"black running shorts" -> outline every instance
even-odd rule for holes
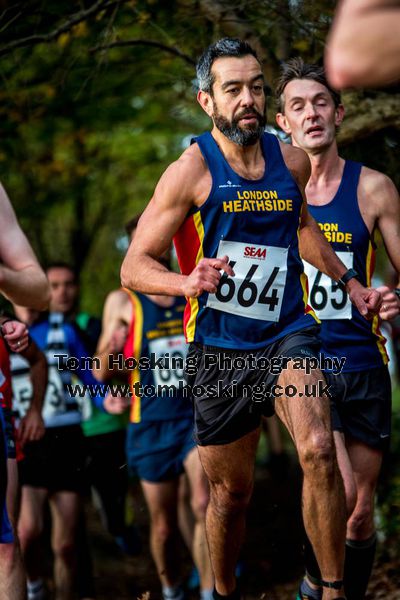
[[[379,449],[385,449],[389,442],[391,430],[391,383],[387,365],[358,372],[350,372],[333,375],[329,373],[324,373],[328,383],[331,387],[330,391],[332,399],[332,426],[333,430],[339,431],[371,447]]]
[[[231,350],[209,346],[203,346],[195,343],[190,345],[186,363],[186,377],[194,408],[194,437],[198,445],[219,445],[233,442],[258,427],[262,416],[271,416],[274,412],[273,398],[270,397],[270,390],[277,380],[286,359],[301,357],[318,357],[320,349],[319,326],[313,326],[290,334],[262,349],[241,351]]]
[[[38,441],[31,442],[24,447],[24,458],[19,465],[20,484],[45,489],[51,493],[62,491],[71,491],[80,493],[84,486],[84,475],[85,453],[84,437],[80,425],[70,425],[61,427],[47,428],[44,437]]]

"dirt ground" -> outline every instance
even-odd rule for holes
[[[242,551],[243,575],[243,588],[247,600],[294,600],[302,570],[301,541],[302,536],[299,509],[301,478],[296,462],[292,459],[286,471],[274,476],[266,466],[257,466],[256,471],[256,483],[252,503],[248,514],[246,542]],[[155,569],[150,556],[147,539],[148,531],[148,515],[143,503],[140,498],[136,500],[135,518],[143,539],[143,549],[141,555],[134,558],[128,558],[118,549],[109,535],[105,533],[93,509],[88,510],[88,525],[94,562],[95,580],[98,600],[134,600],[138,598],[160,600],[160,589]],[[398,554],[395,560],[378,562],[371,582],[367,600],[400,600],[400,558]],[[189,557],[183,548],[182,553],[182,571],[187,577],[191,568]],[[199,596],[197,591],[189,593],[190,600],[196,600]]]

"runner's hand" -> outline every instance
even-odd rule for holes
[[[400,300],[393,290],[386,286],[381,286],[375,289],[382,295],[382,304],[380,308],[379,314],[380,318],[384,320],[388,320],[392,319],[396,317],[400,314]]]
[[[18,437],[21,444],[23,446],[28,442],[40,440],[43,436],[45,432],[45,427],[43,419],[39,411],[34,408],[30,408],[25,416],[21,419],[20,424],[18,430]]]
[[[111,336],[109,344],[109,350],[110,354],[116,354],[122,352],[128,335],[128,329],[127,325],[120,324],[114,331]]]
[[[221,271],[230,276],[234,276],[234,272],[232,268],[229,264],[229,259],[227,255],[221,258],[202,258],[188,277],[187,275],[183,290],[185,296],[194,298],[200,296],[203,292],[216,293],[218,285],[222,275]]]
[[[110,391],[105,398],[103,404],[104,408],[108,413],[113,414],[121,414],[129,408],[130,404],[130,398],[118,396],[113,396]]]
[[[365,288],[360,282],[355,279],[351,279],[346,285],[349,295],[349,297],[352,303],[359,311],[363,317],[369,320],[373,318],[379,311],[382,301],[382,295],[375,289],[369,288]]]
[[[29,344],[29,337],[28,330],[25,324],[19,321],[15,320],[11,320],[6,322],[2,326],[2,332],[5,339],[11,351],[19,353],[27,348]]]

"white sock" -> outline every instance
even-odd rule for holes
[[[201,589],[200,592],[200,600],[213,600],[213,588],[209,589]]]
[[[181,584],[177,584],[179,585],[172,587],[163,586],[162,591],[164,600],[184,600],[185,596],[184,590]]]
[[[39,579],[34,581],[27,581],[27,590],[28,600],[45,600],[46,594],[43,579]]]

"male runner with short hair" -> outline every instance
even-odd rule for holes
[[[363,287],[336,256],[308,213],[302,194],[311,171],[305,152],[280,143],[276,137],[264,133],[265,115],[264,77],[255,52],[247,43],[226,37],[209,47],[198,62],[199,103],[213,121],[213,130],[200,136],[163,174],[141,219],[121,270],[123,286],[149,294],[185,295],[188,299],[184,320],[187,341],[192,343],[188,357],[190,367],[197,360],[197,368],[190,369],[189,384],[194,386],[195,432],[201,459],[210,483],[211,497],[207,513],[207,535],[215,578],[214,598],[239,598],[234,572],[245,529],[245,512],[252,492],[254,462],[262,415],[273,411],[270,399],[279,383],[284,392],[274,406],[296,444],[304,474],[303,503],[305,525],[317,555],[325,584],[323,600],[343,598],[342,577],[345,531],[345,501],[330,425],[329,399],[318,385],[325,383],[321,371],[305,372],[305,357],[315,357],[319,349],[315,316],[307,303],[306,281],[299,252],[317,267],[341,282],[365,317],[377,311],[380,295]],[[157,261],[174,237],[182,274],[172,273]],[[282,370],[269,370],[264,366],[281,359]],[[317,386],[308,398],[304,384]]]
[[[374,495],[384,452],[390,433],[391,407],[391,384],[387,366],[388,358],[385,348],[385,340],[380,331],[378,314],[368,322],[351,306],[345,293],[332,280],[310,265],[306,265],[310,288],[310,303],[322,321],[321,334],[323,351],[328,356],[344,356],[346,360],[341,375],[336,377],[328,373],[328,380],[334,390],[333,425],[339,463],[345,485],[349,515],[347,531],[345,574],[345,589],[348,600],[364,599],[372,567],[376,543],[376,536],[373,516]],[[329,86],[322,67],[305,64],[299,57],[284,65],[276,90],[278,108],[277,123],[290,136],[294,145],[306,151],[311,161],[312,171],[306,190],[308,209],[341,259],[363,285],[370,286],[374,265],[374,232],[380,231],[389,257],[396,271],[400,273],[400,204],[398,194],[391,180],[383,174],[339,156],[335,134],[344,117],[344,110],[339,94]],[[385,318],[398,315],[400,303],[394,292],[382,286],[383,302],[380,314]],[[321,598],[321,591],[310,589],[310,579],[302,583],[303,598]],[[312,583],[320,577],[317,566],[311,563],[306,565]]]
[[[0,214],[1,218],[0,247],[0,292],[9,300],[39,309],[45,309],[48,303],[49,291],[46,278],[40,266],[26,237],[19,226],[16,216],[4,189],[0,183]],[[3,445],[6,433],[2,423],[0,441],[2,451],[1,455],[0,506],[1,515],[0,536],[0,596],[12,600],[23,600],[25,596],[25,580],[22,562],[9,521],[5,504],[7,480],[6,451]],[[9,320],[6,316],[1,321],[4,337],[11,349],[18,351],[27,345],[28,339],[25,326]]]
[[[129,469],[139,477],[150,515],[150,544],[152,554],[162,586],[164,600],[184,600],[184,590],[181,584],[178,562],[177,540],[179,535],[178,518],[178,495],[181,477],[186,472],[189,485],[191,505],[195,521],[191,554],[199,572],[201,600],[211,600],[213,580],[205,532],[205,514],[208,501],[207,483],[193,437],[193,420],[191,403],[182,390],[184,383],[184,361],[187,348],[183,333],[184,299],[163,295],[145,295],[120,289],[110,293],[106,300],[103,315],[103,329],[97,354],[102,364],[96,375],[101,379],[109,378],[112,374],[109,368],[109,357],[117,359],[118,354],[128,360],[165,360],[172,361],[164,366],[136,367],[128,371],[133,393],[127,437],[126,451]],[[117,414],[127,408],[126,399],[109,396],[104,403],[106,409]],[[134,236],[139,214],[125,226],[131,240]],[[163,264],[170,266],[170,251],[161,258]],[[159,386],[170,386],[170,391],[165,391]],[[134,384],[143,386],[143,390],[135,389]]]
[[[85,456],[84,439],[80,424],[82,416],[79,401],[69,393],[73,375],[86,385],[98,385],[90,371],[85,368],[88,353],[82,341],[80,330],[64,320],[58,297],[54,304],[51,296],[50,312],[35,319],[35,315],[27,314],[32,338],[45,354],[49,368],[49,378],[43,410],[46,431],[43,439],[31,443],[25,449],[25,456],[20,465],[22,492],[18,530],[28,575],[28,596],[34,600],[40,600],[46,596],[42,578],[43,568],[39,543],[44,524],[44,506],[49,499],[52,519],[52,546],[54,558],[55,599],[60,600],[72,600],[75,590],[77,537],[82,507],[81,497],[84,486],[84,466]],[[79,367],[72,372],[68,367],[68,357],[78,358]],[[19,307],[15,307],[16,313],[23,317]],[[18,386],[18,377],[14,377],[13,385]],[[102,402],[101,397],[95,397],[94,402]],[[26,374],[20,373],[21,378],[26,380]]]

